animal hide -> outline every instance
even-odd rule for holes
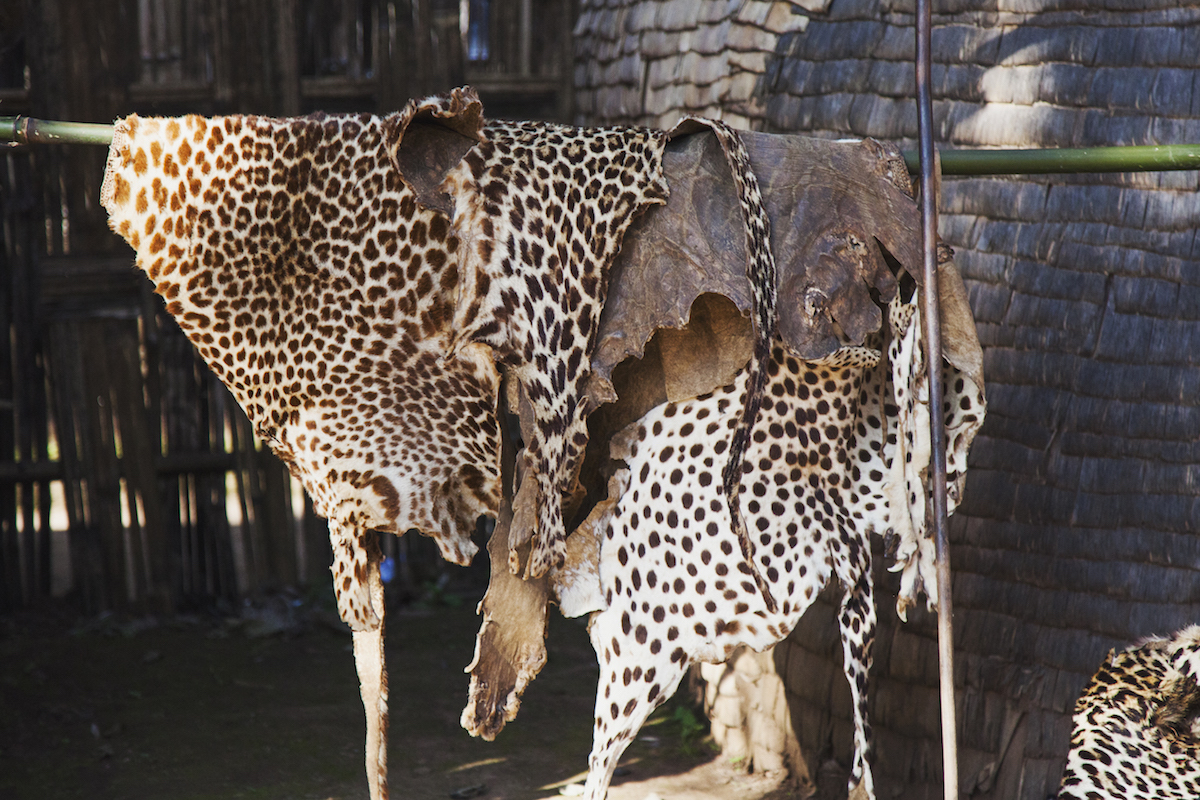
[[[649,204],[664,202],[667,190],[661,174],[663,134],[640,129],[586,130],[542,123],[491,123],[484,142],[470,150],[442,184],[454,200],[454,229],[465,245],[455,318],[456,348],[485,342],[518,382],[533,414],[522,458],[527,469],[514,503],[514,525],[510,533],[510,554],[528,539],[533,543],[526,570],[535,579],[564,564],[566,535],[561,499],[573,490],[587,440],[586,416],[595,406],[585,391],[608,284],[608,270],[633,216]]]
[[[1113,800],[1152,798],[1167,800],[1200,797],[1200,626],[1192,625],[1169,637],[1152,637],[1126,649],[1111,650],[1075,704],[1071,741],[1058,797],[1066,799]]]
[[[402,180],[396,155],[407,127],[418,116],[440,117],[468,139],[482,140],[480,105],[473,92],[460,91],[416,103],[386,119],[362,114],[283,120],[249,117],[144,119],[134,116],[117,122],[101,195],[113,229],[128,240],[170,313],[245,410],[256,431],[305,486],[318,512],[329,519],[338,612],[351,628],[367,723],[367,773],[372,800],[387,796],[387,684],[383,653],[383,594],[374,529],[399,534],[413,528],[434,537],[445,559],[467,564],[477,549],[470,537],[479,514],[497,515],[500,507],[500,437],[495,408],[499,376],[488,349],[480,344],[451,349],[453,306],[462,250],[445,213],[418,205],[416,191]]]
[[[419,205],[393,159],[408,123],[421,115],[452,118],[474,139],[482,138],[478,99],[458,91],[450,96],[413,104],[394,117],[317,115],[287,120],[246,117],[159,119],[133,116],[117,123],[101,198],[113,228],[129,242],[171,314],[246,411],[256,430],[305,485],[320,515],[355,526],[401,534],[412,528],[435,538],[445,559],[468,564],[477,547],[469,539],[479,515],[496,515],[500,507],[500,437],[495,408],[500,377],[486,346],[452,348],[455,294],[463,251],[446,215]]]

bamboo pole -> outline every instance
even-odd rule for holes
[[[109,145],[113,135],[113,126],[105,124],[64,122],[42,120],[21,116],[0,116],[0,140],[16,144],[47,144],[51,143]]]
[[[1000,150],[941,150],[942,175],[1036,174],[1169,171],[1174,170],[1200,170],[1200,143],[1156,146],[1124,146],[1081,148]],[[919,164],[916,151],[904,151],[903,155],[910,172],[917,173]]]
[[[1200,144],[1034,149],[960,149],[940,151],[941,175],[983,175],[1127,172],[1200,170]],[[44,144],[48,143],[110,145],[112,136],[112,125],[50,121],[20,116],[0,116],[0,141],[15,144]],[[918,150],[907,150],[902,153],[910,174],[920,174]]]

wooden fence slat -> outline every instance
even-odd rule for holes
[[[260,523],[251,493],[253,482],[254,441],[250,423],[244,414],[234,413],[231,422],[232,448],[236,459],[235,482],[242,515],[242,544],[245,575],[246,591],[252,595],[259,588],[259,561],[263,556],[260,543]]]
[[[90,429],[76,399],[83,396],[83,378],[78,346],[80,335],[78,322],[67,322],[50,326],[51,372],[59,447],[62,462],[64,491],[68,521],[68,546],[75,583],[74,591],[79,599],[79,604],[85,614],[95,614],[104,608],[102,593],[103,583],[101,564],[102,552],[91,528],[83,480],[85,460],[80,451],[87,446]]]
[[[315,513],[310,497],[305,492],[302,522],[302,533],[305,549],[305,573],[301,577],[305,583],[320,584],[330,580],[331,574],[332,554],[327,521]]]
[[[262,513],[264,538],[266,542],[269,580],[268,585],[272,590],[296,584],[296,559],[294,522],[290,506],[290,485],[286,468],[268,449],[264,448],[257,452],[257,468],[262,484]]]
[[[106,368],[108,375],[113,416],[114,440],[119,442],[119,459],[116,465],[119,482],[118,504],[123,495],[125,503],[125,514],[129,520],[129,529],[126,535],[130,567],[125,570],[129,593],[134,597],[134,607],[142,611],[147,610],[147,584],[143,543],[143,521],[138,507],[139,485],[133,474],[138,469],[143,457],[134,443],[137,429],[141,427],[135,411],[135,405],[141,405],[141,375],[137,355],[138,345],[136,330],[131,330],[129,325],[109,325],[112,338],[106,353]],[[152,468],[153,461],[145,462]]]
[[[17,540],[17,487],[13,485],[0,486],[0,582],[4,583],[0,589],[0,613],[20,605],[20,559]],[[13,396],[12,352],[7,348],[0,348],[0,452],[8,459],[16,447],[16,418],[16,410],[7,399]],[[10,310],[12,306],[12,271],[6,249],[0,255],[0,330],[10,330]],[[0,192],[0,204],[5,199],[7,192]],[[3,218],[7,223],[8,213],[6,204]]]
[[[40,289],[36,274],[36,258],[31,255],[30,265],[34,273],[31,277],[30,308],[36,310],[34,329],[31,333],[28,357],[29,371],[25,378],[30,420],[33,434],[29,456],[30,463],[43,463],[49,460],[50,431],[49,408],[45,367],[38,355],[45,352],[44,321],[41,314]],[[52,535],[50,482],[43,481],[32,485],[37,488],[38,548],[36,567],[37,600],[42,601],[49,600],[52,592]],[[36,249],[36,236],[28,229],[30,254]]]
[[[190,345],[181,333],[163,313],[156,316],[159,334],[159,358],[155,365],[158,381],[159,411],[165,438],[160,451],[168,456],[189,450],[185,434],[184,416],[191,405],[186,386],[181,390],[178,384],[187,377],[191,363]],[[188,569],[191,559],[188,553],[190,507],[187,500],[188,475],[174,475],[162,480],[163,534],[174,602],[178,605],[191,591],[193,581]]]
[[[11,285],[12,373],[14,377],[8,397],[12,397],[14,422],[16,426],[15,457],[22,462],[33,462],[38,456],[36,443],[40,441],[36,400],[37,388],[43,379],[36,357],[39,327],[36,318],[36,244],[32,229],[32,198],[29,193],[31,183],[28,160],[9,160],[10,172],[7,189],[19,198],[11,210],[15,218],[6,219],[3,234],[6,247]],[[46,546],[39,541],[34,486],[26,483],[20,490],[22,576],[21,599],[24,604],[30,604],[40,595],[38,561],[38,550]],[[22,204],[20,196],[27,197]]]
[[[22,587],[17,536],[16,485],[0,485],[0,582],[0,612],[10,610],[20,605]],[[5,247],[0,250],[0,333],[11,330],[11,316],[14,303],[15,266],[11,243],[16,211],[12,206],[15,186],[14,155],[8,154],[3,163],[5,169],[0,178],[0,223]],[[10,399],[14,397],[14,370],[11,347],[0,347],[0,457],[10,459],[15,450],[15,405]]]
[[[222,472],[198,475],[197,479],[202,487],[202,517],[206,519],[201,529],[208,532],[214,594],[232,601],[236,600],[238,593],[232,539],[226,506],[227,499],[226,474]],[[206,377],[205,383],[208,402],[205,407],[207,412],[206,427],[206,448],[208,452],[225,452],[225,429],[230,406],[236,405],[228,391],[210,372]]]
[[[246,459],[248,465],[245,473],[248,486],[250,503],[253,508],[256,522],[253,541],[254,577],[257,592],[273,588],[273,577],[270,564],[271,552],[269,530],[270,523],[260,468],[260,457],[252,441],[246,441],[243,445],[247,447]]]
[[[140,338],[144,363],[144,387],[146,407],[146,422],[144,446],[159,460],[164,456],[162,437],[162,395],[160,370],[161,356],[159,318],[166,315],[158,297],[154,294],[149,279],[138,282],[140,314]],[[167,482],[164,478],[160,466],[153,479],[146,482],[143,499],[147,515],[147,549],[151,574],[150,585],[160,600],[164,613],[175,611],[179,595],[175,590],[167,532],[167,510],[165,506]]]
[[[128,604],[128,588],[125,581],[126,546],[120,506],[120,479],[107,360],[107,351],[116,337],[116,325],[109,321],[89,321],[81,325],[82,336],[79,342],[83,371],[84,391],[79,399],[92,432],[86,452],[87,495],[93,525],[96,529],[103,553],[104,609],[123,610]]]

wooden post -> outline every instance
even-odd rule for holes
[[[197,480],[200,490],[201,529],[207,532],[214,595],[233,601],[237,599],[238,594],[232,538],[227,512],[226,472],[198,473]],[[205,391],[208,401],[203,408],[207,412],[202,431],[202,452],[224,455],[226,423],[231,406],[237,406],[225,386],[212,373],[205,371]]]
[[[78,343],[83,377],[83,414],[92,432],[85,444],[83,462],[87,477],[87,498],[92,523],[103,553],[104,609],[124,610],[128,605],[128,587],[126,583],[126,552],[120,502],[120,473],[116,450],[116,434],[112,404],[111,382],[107,366],[107,354],[113,343],[121,347],[120,321],[104,320],[87,320],[80,325],[81,338]]]
[[[153,575],[147,567],[148,532],[161,524],[158,506],[155,455],[147,436],[149,426],[144,411],[142,372],[137,332],[129,323],[113,326],[115,335],[109,343],[107,367],[115,418],[122,446],[119,473],[123,481],[131,530],[129,537],[133,568],[132,580],[138,608],[144,611],[162,611],[161,600],[157,595]]]
[[[31,178],[25,168],[18,175],[16,159],[5,159],[11,175],[4,183],[17,199],[17,204],[6,210],[3,229],[8,272],[11,278],[11,323],[5,328],[12,331],[11,349],[12,354],[10,390],[0,396],[12,398],[11,419],[16,426],[15,449],[6,445],[3,453],[14,453],[21,462],[30,463],[39,458],[37,445],[45,439],[44,405],[37,402],[44,379],[37,357],[40,328],[37,317],[36,243],[31,227],[34,205],[29,191]],[[35,602],[39,595],[49,593],[49,586],[39,586],[38,551],[46,549],[48,542],[40,541],[34,495],[40,493],[32,482],[20,486],[21,557],[20,580],[12,586],[25,606]],[[16,508],[10,522],[16,522]],[[24,168],[29,163],[22,158]],[[19,208],[23,198],[25,208]]]
[[[236,460],[235,481],[242,514],[242,543],[246,590],[247,594],[254,594],[259,586],[259,562],[264,557],[260,543],[261,533],[256,504],[252,501],[252,487],[254,483],[254,440],[251,424],[244,414],[236,413],[231,424],[233,454]]]
[[[570,0],[562,0],[560,5],[561,25],[558,37],[560,45],[560,64],[559,87],[557,101],[557,114],[560,122],[574,124],[574,51],[573,32],[575,24],[575,14],[576,4]]]
[[[532,73],[532,0],[520,0],[518,42],[519,40],[518,67],[519,76],[526,77]]]
[[[306,573],[304,577],[307,583],[319,584],[329,580],[332,561],[332,554],[327,521],[316,514],[310,497],[305,492],[302,528],[306,550]]]
[[[269,546],[270,572],[273,588],[296,585],[296,548],[295,523],[291,509],[289,476],[286,468],[272,452],[265,448],[259,452],[259,468],[262,474],[264,507],[264,527]]]
[[[17,534],[16,484],[0,485],[0,579],[4,584],[0,591],[0,611],[9,611],[21,605],[22,585]],[[6,170],[0,179],[0,221],[6,246],[0,250],[0,333],[11,330],[17,267],[12,249],[11,238],[16,211],[10,207],[13,198],[15,154],[8,154],[3,163]],[[16,404],[0,401],[0,451],[6,455],[15,451]],[[10,346],[0,347],[0,398],[15,397],[15,367]],[[7,335],[2,341],[7,346]]]
[[[297,0],[276,0],[275,26],[276,40],[276,58],[280,91],[279,102],[279,113],[286,116],[298,115],[301,109],[297,20],[299,11]]]
[[[88,416],[81,407],[80,398],[84,397],[85,385],[79,347],[81,325],[77,322],[63,322],[55,325],[50,332],[51,375],[53,383],[56,427],[62,461],[64,492],[69,525],[69,549],[79,604],[85,614],[94,614],[104,609],[102,555],[96,529],[91,525],[90,510],[85,502],[83,481],[88,460],[85,453],[91,433]]]
[[[406,65],[409,48],[403,33],[405,26],[397,7],[397,0],[385,0],[380,16],[380,33],[376,56],[377,92],[378,111],[384,113],[399,110],[411,95],[415,94],[411,71]]]
[[[943,791],[945,800],[958,800],[957,732],[954,684],[953,612],[947,526],[946,445],[943,408],[942,355],[937,262],[937,205],[940,177],[934,145],[931,91],[931,0],[918,0],[916,20],[916,78],[921,179],[922,236],[924,269],[923,302],[928,390],[931,456],[929,469],[932,499],[932,521],[936,550],[938,605],[938,641],[942,742]]]
[[[431,51],[432,7],[431,0],[412,0],[413,27],[415,66],[414,95],[423,95],[429,92],[433,82],[433,78],[429,70],[429,66],[432,55]]]
[[[161,612],[167,614],[174,612],[178,595],[174,590],[168,544],[167,527],[167,510],[164,506],[167,482],[157,469],[153,477],[145,483],[143,502],[146,508],[147,524],[145,535],[149,575],[148,584]],[[160,340],[160,315],[166,316],[148,281],[141,281],[139,285],[141,313],[141,340],[145,361],[146,428],[144,446],[152,451],[156,460],[162,455],[162,390],[159,366],[161,353]]]

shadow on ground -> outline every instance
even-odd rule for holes
[[[179,799],[198,798],[300,798],[354,800],[366,797],[362,755],[364,726],[348,632],[312,619],[280,625],[244,617],[235,621],[184,619],[162,624],[112,622],[73,627],[47,616],[0,617],[0,798]],[[390,782],[395,800],[478,796],[487,800],[554,798],[586,769],[597,668],[583,623],[551,617],[548,665],[527,692],[519,717],[492,744],[469,737],[458,725],[468,682],[462,668],[470,662],[478,620],[470,604],[390,615],[386,637],[391,689]],[[774,779],[735,772],[694,741],[683,741],[669,705],[630,749],[609,800],[751,800],[789,797]]]

